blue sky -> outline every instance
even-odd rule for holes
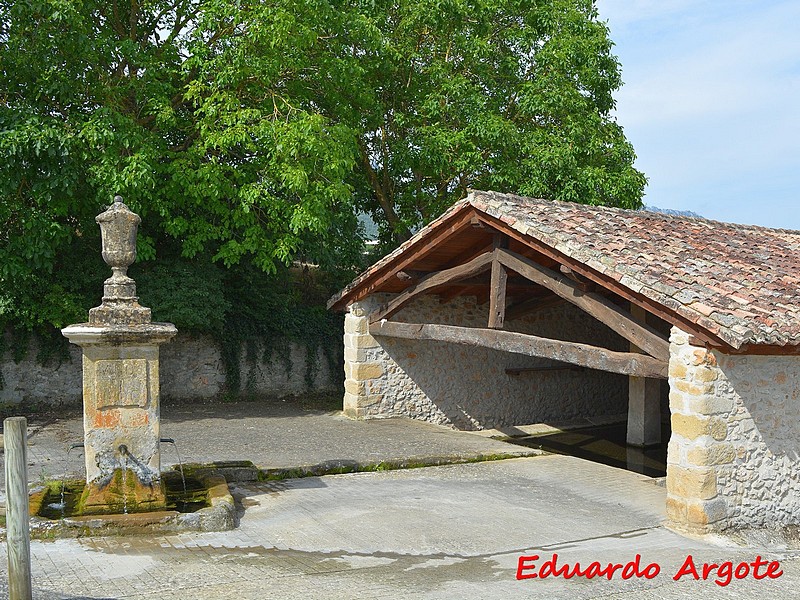
[[[597,0],[600,18],[608,23],[625,84],[617,93],[617,119],[637,151],[637,167],[649,177],[644,203],[664,208],[690,210],[712,219],[800,230],[800,5],[799,1]]]

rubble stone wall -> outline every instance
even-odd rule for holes
[[[344,411],[353,418],[409,417],[466,430],[472,430],[544,422],[560,422],[573,419],[626,413],[627,407],[628,380],[625,376],[590,370],[556,370],[523,372],[517,375],[507,374],[506,369],[554,366],[552,361],[487,349],[428,340],[407,340],[369,335],[368,327],[369,315],[391,296],[375,295],[350,306],[345,321],[345,384]],[[585,342],[617,350],[628,350],[627,342],[602,324],[566,302],[520,320],[507,322],[505,329],[568,341]],[[416,300],[393,317],[395,321],[486,327],[489,304],[478,305],[474,297],[460,297],[442,304],[436,296],[425,296]]]
[[[263,349],[257,348],[252,361],[244,350],[240,362],[241,394],[270,397],[301,394],[309,391],[339,393],[342,379],[337,378],[341,355],[341,348],[326,349],[337,359],[337,368],[332,371],[326,354],[319,348],[314,359],[313,382],[309,389],[306,379],[307,352],[304,347],[292,343],[276,348],[269,360],[264,360]],[[177,339],[160,347],[161,400],[215,399],[225,393],[226,376],[220,350],[211,338],[178,333]],[[70,359],[58,365],[41,365],[36,361],[37,348],[32,342],[24,359],[17,363],[7,355],[0,365],[4,384],[0,388],[0,403],[26,403],[80,404],[82,396],[81,351],[77,346],[70,346]]]
[[[689,344],[689,334],[673,327],[671,337],[670,384],[670,406],[672,414],[672,437],[668,448],[667,507],[668,517],[673,527],[699,533],[756,527],[776,527],[800,524],[800,356],[728,355]]]

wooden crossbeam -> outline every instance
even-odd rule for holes
[[[428,275],[401,293],[391,301],[384,308],[373,315],[371,322],[379,321],[390,317],[400,310],[403,306],[419,295],[450,283],[470,277],[490,269],[497,252],[493,251],[481,255],[464,264]]]
[[[593,369],[634,376],[667,379],[668,362],[638,353],[618,352],[594,346],[493,329],[472,328],[433,324],[403,323],[386,321],[372,323],[369,328],[370,334],[377,337],[382,336],[418,340],[431,340],[482,347],[518,354],[550,359]]]
[[[566,277],[507,249],[497,249],[497,259],[501,264],[536,283],[550,290],[583,310],[609,327],[623,337],[654,357],[665,361],[669,359],[669,341],[651,327],[635,322],[631,316],[599,294],[581,291],[575,283]]]

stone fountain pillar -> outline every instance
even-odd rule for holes
[[[135,261],[137,229],[141,219],[116,196],[111,207],[96,218],[101,228],[103,260],[112,268],[113,275],[105,281],[102,305],[89,310],[89,323],[72,325],[62,330],[62,334],[83,350],[84,441],[87,485],[81,500],[81,509],[84,514],[111,512],[156,510],[165,506],[165,496],[160,475],[159,345],[171,339],[178,332],[172,323],[151,323],[151,310],[138,304],[135,281],[127,276],[127,269]]]

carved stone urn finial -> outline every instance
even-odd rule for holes
[[[112,269],[114,274],[112,278],[118,281],[128,279],[126,275],[127,269],[136,259],[136,244],[138,227],[141,222],[141,218],[130,210],[123,202],[121,196],[116,195],[112,206],[96,217],[96,222],[100,225],[102,241],[102,256],[104,260]]]
[[[119,324],[134,325],[151,323],[151,309],[139,306],[136,294],[136,285],[134,280],[127,276],[127,269],[136,260],[136,244],[138,227],[142,220],[123,203],[121,196],[117,195],[114,199],[114,203],[105,211],[96,217],[96,221],[100,225],[102,242],[102,258],[112,268],[113,276],[104,282],[104,293],[101,306],[91,309],[89,313],[89,324],[94,325],[104,325]]]

